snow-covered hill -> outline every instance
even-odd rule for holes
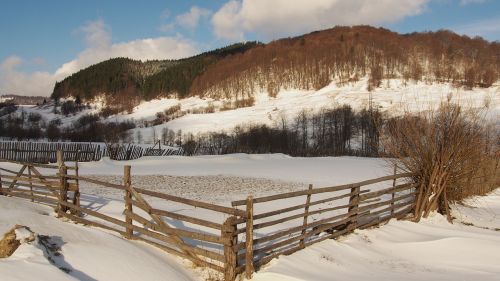
[[[130,131],[135,140],[138,130],[142,136],[143,142],[151,142],[154,134],[159,138],[163,129],[167,128],[174,131],[197,133],[220,131],[230,131],[239,125],[251,123],[255,124],[278,125],[284,117],[290,125],[294,119],[303,109],[309,112],[316,112],[324,108],[333,108],[346,104],[357,110],[368,108],[371,98],[373,106],[390,115],[398,115],[408,111],[413,112],[422,111],[438,107],[441,102],[448,101],[455,103],[467,108],[477,108],[485,111],[489,119],[497,123],[500,118],[500,84],[487,88],[476,88],[469,90],[462,87],[457,88],[449,83],[406,82],[396,79],[384,80],[380,87],[371,92],[367,90],[367,77],[357,82],[340,85],[334,82],[318,91],[310,90],[281,90],[276,98],[272,98],[265,92],[258,93],[255,97],[255,105],[248,107],[224,110],[224,100],[214,100],[209,98],[190,97],[182,100],[165,98],[144,102],[134,108],[132,113],[123,113],[107,117],[104,122],[133,121],[138,126]],[[86,114],[99,112],[104,104],[98,103],[74,115],[66,116],[53,113],[53,106],[22,107],[26,113],[34,112],[39,113],[48,121],[60,118],[63,126],[71,126],[72,122]],[[157,118],[157,113],[162,112],[179,104],[182,116],[155,126],[145,125],[145,121],[150,123]],[[213,113],[196,113],[213,106]]]
[[[313,111],[318,111],[324,108],[331,108],[346,104],[357,110],[368,108],[371,94],[373,105],[378,107],[382,111],[392,115],[397,115],[409,111],[413,112],[426,110],[438,107],[441,102],[448,100],[466,107],[487,109],[490,120],[498,120],[500,115],[500,85],[487,88],[476,88],[469,90],[453,87],[450,83],[434,84],[428,84],[424,82],[404,84],[401,80],[386,80],[381,87],[370,93],[366,86],[367,80],[363,79],[358,82],[340,86],[335,83],[317,91],[289,90],[282,90],[276,98],[271,98],[265,93],[261,93],[256,96],[255,106],[205,114],[189,114],[160,125],[154,127],[158,136],[165,127],[175,131],[180,130],[194,133],[225,130],[230,131],[236,126],[246,123],[277,125],[283,116],[290,121],[302,110]],[[155,114],[171,106],[176,103],[180,103],[183,110],[206,107],[210,102],[217,106],[218,102],[208,99],[190,98],[178,101],[170,99],[156,100],[144,103],[135,108],[132,114],[113,116],[109,120],[124,120],[132,118],[136,120],[151,120],[155,118]],[[150,139],[154,131],[150,128],[135,128],[133,132],[140,131],[145,140]]]

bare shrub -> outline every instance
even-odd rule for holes
[[[447,215],[450,222],[449,202],[460,200],[467,196],[484,193],[487,189],[474,187],[473,179],[481,175],[489,182],[490,190],[499,182],[496,173],[495,153],[498,155],[498,143],[492,143],[483,115],[477,111],[464,111],[458,106],[447,103],[442,105],[438,110],[421,113],[417,115],[407,114],[400,118],[394,119],[387,123],[385,127],[384,147],[389,154],[395,156],[397,164],[405,170],[415,174],[415,181],[419,183],[418,192],[415,209],[415,219],[419,220],[422,216],[427,217],[431,211],[437,210],[441,213]]]

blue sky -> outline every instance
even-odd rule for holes
[[[74,1],[60,0],[40,1],[17,0],[13,1],[2,1],[0,12],[0,93],[33,94],[49,95],[55,82],[80,69],[89,65],[114,56],[125,56],[140,59],[180,58],[243,40],[257,40],[266,42],[272,39],[300,34],[337,25],[368,24],[385,27],[401,33],[443,29],[448,29],[471,36],[479,35],[491,41],[500,40],[500,1],[494,0],[266,0],[155,1],[98,0]]]

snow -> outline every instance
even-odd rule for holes
[[[354,234],[335,240],[326,240],[288,256],[283,256],[275,260],[255,274],[254,281],[285,280],[293,281],[302,280],[339,280],[474,280],[478,278],[482,280],[499,280],[500,272],[500,236],[498,232],[457,224],[449,224],[443,216],[435,215],[418,223],[391,220],[388,224],[376,229],[362,230],[356,230]]]
[[[452,214],[460,221],[466,224],[471,224],[478,227],[493,229],[499,231],[500,229],[500,188],[492,192],[486,197],[474,197],[466,199],[463,203],[456,205]]]
[[[28,229],[25,227],[22,227],[15,229],[16,240],[19,240],[20,242],[27,241],[32,237],[32,232]]]
[[[419,223],[392,220],[386,225],[375,229],[357,230],[353,234],[334,240],[326,240],[288,256],[280,256],[254,274],[256,281],[281,280],[378,280],[470,280],[478,278],[482,280],[498,280],[500,253],[500,189],[486,196],[472,198],[452,207],[453,215],[458,218],[450,225],[443,216],[435,214]],[[123,165],[132,165],[132,184],[167,193],[227,205],[230,200],[244,199],[250,193],[260,196],[265,194],[304,189],[309,182],[318,187],[349,183],[386,175],[392,171],[384,159],[344,157],[295,158],[280,154],[260,155],[235,154],[222,156],[174,157],[150,157],[122,162],[105,159],[98,162],[80,163],[80,173],[86,176],[116,182],[122,181]],[[40,235],[47,235],[60,246],[60,256],[54,264],[47,261],[47,254],[34,244],[23,244],[12,257],[0,260],[0,272],[4,280],[207,280],[211,274],[193,268],[190,263],[140,242],[126,240],[105,230],[83,226],[57,219],[51,208],[19,199],[0,196],[0,234],[18,224],[25,225]],[[81,182],[82,203],[112,217],[123,219],[123,195],[121,191],[111,191]],[[169,201],[147,199],[154,207],[221,223],[226,217]],[[302,197],[296,201],[273,201],[274,205],[258,204],[254,205],[256,213],[304,202]],[[217,230],[211,230],[186,223],[185,227],[216,234]],[[276,230],[271,227],[256,230],[257,237]],[[71,273],[67,274],[56,267],[69,268]],[[2,167],[12,169],[12,164],[2,163]],[[278,227],[293,225],[294,220]],[[55,171],[41,169],[45,174]],[[382,186],[369,186],[374,190]]]
[[[201,176],[218,175],[257,178],[312,184],[319,186],[325,186],[343,184],[384,176],[392,170],[384,159],[378,158],[346,157],[293,157],[283,154],[230,154],[217,156],[195,156],[143,157],[139,159],[127,161],[113,161],[106,158],[98,162],[80,163],[81,173],[92,175],[123,175],[123,165],[132,165],[132,175],[165,175],[188,176]]]
[[[129,241],[100,229],[92,228],[65,222],[54,217],[53,210],[45,206],[31,203],[25,200],[0,196],[0,233],[4,233],[17,224],[27,225],[34,232],[52,237],[62,248],[59,264],[72,270],[68,275],[50,263],[44,255],[43,250],[31,244],[24,244],[9,258],[0,260],[0,267],[1,279],[6,281],[15,280],[156,280],[166,278],[172,280],[195,280],[195,276],[187,270],[182,261],[159,250],[141,243]]]
[[[175,131],[180,130],[184,132],[199,133],[215,131],[230,131],[240,124],[264,124],[272,126],[278,124],[284,116],[290,123],[301,110],[316,112],[323,108],[333,108],[347,104],[357,111],[369,107],[370,92],[366,89],[367,79],[361,79],[360,81],[339,86],[334,82],[318,91],[310,90],[281,90],[276,98],[270,98],[265,92],[257,93],[255,97],[255,106],[205,114],[189,114],[165,123],[153,127],[158,137],[164,127]],[[393,115],[400,115],[407,111],[416,112],[428,110],[438,107],[441,102],[448,101],[458,104],[466,108],[485,109],[488,119],[495,121],[500,118],[500,86],[496,85],[489,88],[476,88],[469,90],[462,88],[457,88],[448,83],[441,83],[411,82],[405,83],[398,79],[385,80],[381,87],[376,89],[371,93],[373,104],[383,112]],[[140,116],[146,119],[153,119],[154,114],[167,108],[173,104],[171,99],[150,101],[139,106],[131,116],[121,115],[119,120],[124,120],[130,117]],[[180,100],[183,110],[207,105],[209,101],[196,98],[191,98],[187,100]],[[136,128],[132,130],[133,134],[139,130],[146,141],[153,136],[152,127],[148,128]]]

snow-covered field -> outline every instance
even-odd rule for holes
[[[375,229],[361,230],[338,240],[327,240],[291,255],[274,260],[254,275],[254,280],[364,280],[470,280],[478,278],[482,280],[497,280],[500,275],[500,219],[500,189],[488,196],[472,198],[463,205],[453,206],[453,214],[458,218],[452,226],[441,215],[436,215],[417,224],[406,221],[392,221],[387,225]],[[126,164],[132,165],[133,183],[165,192],[227,205],[229,200],[242,199],[248,194],[261,195],[305,188],[306,184],[311,183],[319,187],[359,181],[388,174],[391,170],[384,160],[352,157],[296,158],[281,155],[252,155],[237,154],[222,156],[147,158],[125,162],[115,162],[107,159],[93,163],[83,163],[80,170],[82,175],[118,182]],[[140,242],[128,241],[115,234],[99,229],[77,225],[55,218],[51,208],[19,199],[0,196],[0,233],[4,233],[16,224],[23,224],[42,235],[47,235],[61,249],[53,264],[48,261],[43,252],[36,244],[23,244],[12,257],[0,260],[0,280],[206,280],[214,277],[209,271],[193,268],[189,263]],[[101,212],[123,219],[123,194],[108,192],[104,189],[82,183],[82,204],[90,204]],[[185,208],[179,209],[167,201],[165,207],[173,208],[182,213],[212,219],[209,214]],[[71,269],[68,275],[56,267]]]

